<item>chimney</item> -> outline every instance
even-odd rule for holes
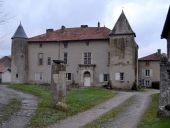
[[[98,22],[98,30],[100,27],[100,22]]]
[[[161,49],[158,49],[157,52],[158,55],[161,55]]]
[[[61,26],[61,30],[65,30],[66,27],[63,25]]]
[[[55,31],[52,29],[46,29],[46,33],[49,33]]]
[[[87,28],[89,26],[87,25],[81,25],[81,28]]]

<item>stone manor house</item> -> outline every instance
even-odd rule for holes
[[[113,88],[126,89],[131,89],[133,85],[137,85],[138,77],[138,65],[137,61],[138,57],[138,46],[135,40],[136,36],[129,23],[123,11],[122,12],[115,25],[112,30],[106,27],[101,27],[99,22],[97,27],[89,27],[86,25],[81,25],[81,27],[69,28],[62,26],[61,29],[55,30],[51,29],[47,29],[44,34],[28,38],[21,24],[18,27],[12,38],[12,62],[11,66],[12,70],[12,83],[51,83],[51,68],[52,60],[64,60],[66,65],[66,76],[67,84],[77,83],[81,86],[98,86],[102,85],[110,80],[111,84]]]

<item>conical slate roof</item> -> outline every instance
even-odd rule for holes
[[[122,12],[117,21],[113,29],[110,34],[111,35],[129,35],[134,34],[132,35],[136,36],[131,27],[122,9]]]
[[[25,32],[21,23],[20,24],[17,29],[13,36],[12,35],[12,39],[17,38],[28,38]]]
[[[162,32],[161,36],[162,40],[163,38],[167,39],[168,38],[168,34],[170,30],[170,5],[169,8],[165,22]]]

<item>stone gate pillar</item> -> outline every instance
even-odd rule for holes
[[[52,66],[51,69],[51,81],[52,97],[52,106],[55,107],[61,106],[60,107],[66,106],[65,104],[66,88],[66,79],[65,81],[66,73],[66,68],[64,62],[65,61],[57,60],[53,60]]]

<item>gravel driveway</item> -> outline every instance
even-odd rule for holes
[[[0,85],[0,107],[5,106],[3,105],[8,104],[9,100],[13,98],[17,98],[21,100],[21,104],[22,104],[20,111],[11,116],[9,120],[3,123],[0,127],[5,128],[25,128],[29,125],[31,118],[34,114],[36,110],[38,102],[38,99],[36,97],[29,94],[26,94],[21,92],[15,91],[6,87],[5,85]]]
[[[150,90],[147,92],[134,92],[135,99],[133,104],[126,108],[126,109],[116,116],[116,118],[110,120],[106,123],[101,126],[101,128],[137,128],[137,126],[140,120],[146,109],[149,105],[151,97],[150,96],[150,95],[155,93],[159,93],[159,91],[157,90]]]

